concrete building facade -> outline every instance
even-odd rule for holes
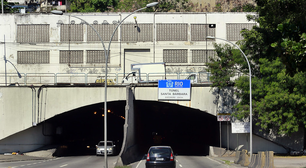
[[[40,78],[39,82],[36,76],[59,76],[63,74],[87,75],[87,83],[94,83],[98,76],[104,76],[105,68],[105,60],[104,51],[108,49],[110,37],[114,33],[110,48],[110,54],[108,60],[108,71],[109,79],[118,80],[127,74],[131,69],[130,65],[137,63],[151,63],[166,62],[166,72],[176,77],[178,74],[182,74],[181,79],[189,73],[194,72],[206,72],[206,65],[210,58],[215,56],[213,45],[222,41],[206,39],[206,36],[213,36],[229,40],[235,42],[241,39],[240,31],[245,28],[250,29],[257,23],[247,21],[246,15],[255,15],[255,13],[137,13],[127,18],[119,28],[114,32],[116,26],[129,13],[70,13],[62,15],[42,14],[5,14],[0,16],[0,39],[3,50],[0,50],[0,54],[5,56],[18,70],[22,74],[23,78],[18,78],[16,71],[12,65],[7,64],[6,68],[1,65],[0,72],[0,84],[4,85],[4,75],[6,70],[7,83],[32,84],[53,83],[55,79]],[[57,82],[67,82],[67,78],[57,78]],[[76,79],[75,83],[84,83],[84,78],[80,79]],[[4,60],[0,59],[0,64],[4,66]],[[102,39],[101,41],[95,30],[96,30]],[[91,25],[93,27],[88,26],[85,22]],[[119,75],[119,79],[114,77]]]

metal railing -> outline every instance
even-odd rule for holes
[[[7,73],[6,76],[4,73],[0,73],[0,86],[30,86],[53,85],[72,85],[81,84],[88,85],[96,83],[104,83],[104,77],[105,77],[104,73],[91,74],[83,73],[21,73],[22,77],[20,79],[16,73]],[[108,73],[107,77],[109,85],[121,85],[124,73]],[[148,73],[146,74],[141,74],[142,80],[145,81],[155,80],[159,80],[165,79],[165,74],[158,73]],[[166,79],[186,79],[189,75],[195,73],[166,73]],[[209,77],[211,73],[205,72],[199,72],[195,74],[197,74],[198,78],[198,83],[205,83],[210,82]],[[7,85],[5,82],[5,75],[7,80]]]

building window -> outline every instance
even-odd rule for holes
[[[85,62],[90,63],[105,63],[105,55],[104,50],[87,50],[87,61]],[[110,52],[108,58],[108,63],[110,63]]]
[[[123,24],[121,27],[121,31],[122,33],[121,38],[122,36],[122,41],[129,42],[152,42],[153,40],[153,24]]]
[[[17,64],[49,64],[50,62],[50,51],[44,50],[46,51],[18,51],[17,54]]]
[[[206,63],[210,62],[210,58],[214,58],[216,54],[215,50],[192,50],[192,63]]]
[[[163,52],[163,61],[166,63],[188,63],[188,50],[186,49],[164,49]]]
[[[71,64],[69,63],[78,64],[83,63],[83,50],[60,50],[60,63],[63,64]]]
[[[83,24],[61,24],[60,29],[60,40],[61,42],[76,41],[83,41]]]
[[[110,41],[110,39],[117,25],[113,24],[103,24],[97,25],[99,24],[93,24],[92,27],[89,26],[87,24],[87,41],[101,41],[99,37],[95,31],[92,28],[93,27],[99,34],[101,37],[103,41],[103,42]],[[114,35],[112,41],[118,41],[118,30],[117,30]]]
[[[209,25],[211,24],[191,24],[191,41],[198,41],[215,40],[213,39],[206,39],[207,36],[211,36],[215,37],[215,32],[216,28],[215,26],[211,27]]]
[[[161,24],[157,24],[156,37],[157,35],[157,41],[188,41],[188,24],[165,24],[159,23]]]
[[[50,28],[49,24],[19,24],[21,25],[17,25],[17,32],[16,41],[19,43],[38,43],[49,42],[49,33],[50,31],[49,26]]]
[[[226,24],[227,40],[231,41],[235,41],[242,40],[243,38],[240,33],[242,31],[240,30],[246,29],[250,30],[257,24],[253,23],[228,23]]]

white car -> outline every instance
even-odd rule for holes
[[[107,155],[115,155],[116,151],[116,145],[114,145],[113,141],[107,141]],[[99,145],[96,145],[96,154],[97,156],[102,155],[104,155],[104,150],[105,152],[104,147],[105,147],[104,145],[104,141],[101,141],[97,144]]]

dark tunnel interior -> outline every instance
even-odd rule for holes
[[[140,148],[140,152],[145,154],[150,146],[155,145],[168,145],[172,147],[175,153],[182,155],[209,155],[209,146],[217,146],[219,143],[219,127],[216,117],[203,111],[168,103],[147,101],[134,101],[136,141]],[[56,116],[42,123],[43,127],[42,131],[45,136],[52,136],[54,140],[54,145],[56,145],[58,150],[54,155],[58,156],[85,155],[95,155],[96,144],[100,141],[104,140],[104,110],[104,104],[100,103],[72,110]],[[116,154],[119,154],[122,146],[123,136],[123,128],[125,120],[125,101],[117,101],[115,102],[108,102],[107,106],[109,111],[107,116],[108,140],[114,141],[117,150]]]
[[[137,141],[144,151],[141,152],[146,153],[149,147],[153,145],[167,145],[172,147],[175,153],[182,155],[209,155],[209,146],[217,146],[219,142],[218,130],[219,126],[216,117],[212,115],[202,111],[169,103],[141,101],[136,101],[135,106],[136,119],[137,137]]]
[[[54,138],[54,145],[56,145],[60,148],[59,152],[55,154],[59,156],[82,155],[95,155],[96,150],[96,146],[99,141],[104,141],[104,103],[92,105],[70,111],[56,116],[46,121],[45,126],[43,126],[43,132],[48,132],[48,128],[45,128],[46,127],[51,126],[53,131],[51,133]],[[115,102],[109,102],[107,105],[108,110],[107,117],[107,126],[108,130],[107,132],[108,140],[114,141],[117,150],[116,155],[120,152],[121,147],[123,138],[123,127],[125,120],[125,101],[119,101]]]

